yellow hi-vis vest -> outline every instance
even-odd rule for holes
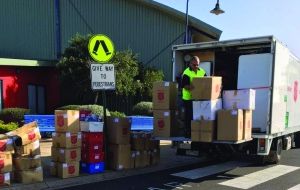
[[[202,77],[206,75],[204,74],[206,74],[204,69],[200,68],[197,71],[197,73],[191,70],[189,69],[191,68],[186,68],[188,69],[185,69],[182,76],[185,75],[187,75],[188,76],[190,80],[190,85],[192,82],[193,78],[198,77]],[[182,88],[182,99],[185,100],[191,100],[192,98],[192,96],[189,90],[187,90],[184,88]]]

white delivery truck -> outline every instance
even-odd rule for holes
[[[177,45],[173,46],[173,80],[175,81],[182,74],[183,70],[187,67],[187,63],[192,55],[196,55],[200,57],[201,61],[200,67],[205,68],[207,75],[222,76],[223,82],[223,90],[245,89],[254,88],[256,92],[255,110],[253,112],[253,125],[252,140],[236,142],[216,141],[212,142],[209,146],[205,145],[200,147],[210,147],[210,151],[229,152],[242,151],[248,154],[257,155],[263,161],[268,161],[277,162],[280,160],[281,150],[287,150],[294,146],[300,148],[300,61],[290,52],[288,48],[272,36],[208,42]]]

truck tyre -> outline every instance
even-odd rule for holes
[[[275,163],[275,164],[279,163],[280,159],[281,159],[282,145],[282,139],[277,139],[277,141],[272,141],[276,144],[274,144],[274,148],[270,150],[270,152],[267,159],[267,162],[271,163]]]
[[[300,132],[298,132],[294,134],[294,138],[295,148],[300,148]]]

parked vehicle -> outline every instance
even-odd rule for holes
[[[205,68],[207,75],[222,76],[223,81],[223,90],[246,89],[251,88],[256,90],[256,107],[253,113],[253,123],[252,140],[239,142],[221,142],[215,141],[209,144],[210,149],[215,151],[219,149],[224,152],[233,151],[242,151],[248,154],[252,154],[260,156],[264,160],[270,160],[277,163],[280,159],[281,151],[290,149],[293,146],[300,147],[300,63],[299,59],[293,55],[285,45],[272,36],[259,37],[230,40],[178,45],[173,46],[173,80],[179,77],[187,66],[187,61],[191,55],[197,55],[201,60],[200,67]]]

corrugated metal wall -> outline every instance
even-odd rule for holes
[[[53,1],[29,0],[24,1],[20,0],[1,0],[0,13],[0,24],[1,22],[0,31],[0,57],[18,58],[25,59],[33,59],[46,60],[55,59],[55,51],[54,28]]]
[[[135,1],[125,0],[65,0],[61,2],[61,21],[62,49],[68,46],[69,39],[77,33],[83,34],[92,33],[100,33],[108,35],[115,42],[115,47],[118,51],[130,48],[139,55],[140,60],[145,64],[156,67],[164,71],[166,79],[171,79],[172,66],[171,61],[172,58],[171,45],[175,43],[183,43],[184,23],[180,23],[168,15],[157,10],[147,7],[144,5]]]

